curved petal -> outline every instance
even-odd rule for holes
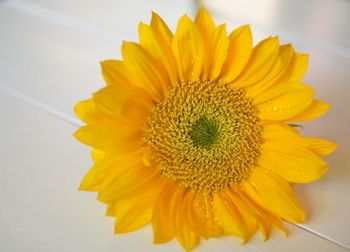
[[[307,121],[323,116],[330,108],[330,104],[327,103],[323,101],[315,99],[312,102],[307,108],[300,113],[298,114],[294,117],[293,118],[289,118],[288,121],[293,122],[298,122]]]
[[[100,191],[105,189],[110,183],[121,175],[129,169],[131,169],[138,163],[141,156],[140,151],[129,154],[125,155],[108,155],[108,154],[101,158],[92,166],[88,172],[84,177],[80,185],[80,190],[91,191]]]
[[[292,64],[293,54],[294,56],[294,48],[289,44],[280,46],[277,58],[274,64],[268,73],[260,80],[252,85],[247,87],[246,91],[249,96],[254,97],[258,95],[265,90],[274,85],[282,85],[278,83],[280,83],[284,80],[288,79],[289,72]]]
[[[300,138],[300,134],[297,130],[290,126],[286,124],[282,123],[273,123],[275,124],[271,124],[265,125],[263,127],[262,137],[264,140],[271,141],[277,141],[288,142],[294,139],[298,139]]]
[[[246,196],[245,198],[241,196],[243,192],[238,193],[234,191],[235,195],[236,193],[235,200],[240,207],[241,211],[246,213],[253,217],[256,221],[254,229],[250,228],[255,232],[257,226],[262,233],[264,237],[264,241],[268,239],[271,231],[271,223],[265,213],[265,217],[263,211],[263,210],[256,207]]]
[[[150,223],[152,214],[153,204],[152,206],[153,200],[145,197],[137,197],[137,199],[134,199],[133,204],[127,205],[129,206],[124,205],[127,213],[116,219],[114,229],[116,234],[127,233],[132,232],[141,228]],[[142,211],[138,210],[142,208]],[[143,196],[148,196],[147,194]],[[123,204],[120,205],[123,206]]]
[[[184,206],[183,199],[188,192],[186,188],[180,186],[174,193],[171,206],[173,223],[175,234],[178,241],[186,251],[190,251],[198,245],[199,239],[198,235],[193,232],[190,228],[187,222],[183,221],[187,210]]]
[[[184,82],[189,81],[198,80],[202,73],[205,56],[205,49],[203,40],[202,36],[197,27],[189,17],[185,15],[179,20],[176,31],[175,35],[172,42],[172,49],[179,68],[179,72],[180,80]]]
[[[153,105],[151,99],[145,90],[138,91],[136,86],[126,86],[117,88],[116,86],[109,86],[96,93],[92,99],[85,100],[78,103],[74,106],[74,111],[82,121],[89,125],[100,127],[103,125],[107,127],[118,127],[119,124],[139,125],[144,123],[148,116],[149,112]]]
[[[195,233],[200,236],[202,236],[202,234],[205,234],[204,237],[207,238],[206,234],[207,234],[206,228],[201,221],[200,223],[199,219],[195,212],[194,203],[197,193],[192,191],[188,191],[184,196],[182,203],[184,209],[186,209],[183,216],[183,222],[186,222],[189,228]],[[199,207],[201,206],[196,206]]]
[[[174,235],[174,228],[171,220],[171,207],[170,203],[172,199],[176,187],[175,183],[171,182],[172,181],[166,182],[155,204],[153,211],[152,219],[152,223],[154,238],[154,243],[157,244],[165,243],[173,239]]]
[[[129,85],[130,81],[127,70],[123,62],[119,60],[106,60],[101,62],[100,62],[102,70],[102,74],[104,79],[108,86],[109,85],[120,85],[118,84]]]
[[[98,160],[103,158],[109,154],[105,152],[97,149],[93,149],[91,152],[91,157],[94,162],[98,161]]]
[[[283,179],[279,176],[262,168],[256,167],[246,182],[242,184],[243,189],[251,199],[261,207],[267,211],[288,221],[292,223],[304,223],[305,219],[305,214],[290,185]]]
[[[111,118],[115,121],[122,123],[139,124],[144,124],[148,117],[149,112],[153,106],[152,99],[145,90],[134,86],[119,85],[118,87],[114,86],[109,86],[98,91],[93,96],[97,110],[104,115]]]
[[[330,141],[324,139],[309,137],[302,137],[300,140],[300,144],[306,147],[312,151],[316,154],[320,156],[324,156],[328,155],[334,151],[336,150],[337,146],[338,145]]]
[[[114,86],[109,86],[94,94],[94,98],[78,102],[74,109],[75,112],[82,121],[89,125],[113,127],[119,124],[126,124],[139,125],[144,123],[153,104],[147,92],[134,86],[129,86],[119,85],[118,87]]]
[[[195,19],[195,23],[201,33],[207,48],[209,47],[208,43],[209,43],[211,36],[215,29],[215,24],[213,20],[210,15],[204,7],[201,7],[198,12]]]
[[[158,61],[153,57],[142,47],[138,44],[130,42],[123,42],[122,51],[125,66],[130,73],[133,78],[133,83],[138,86],[148,91],[154,100],[159,101],[164,97],[167,92],[169,85],[169,80],[166,71],[159,61]]]
[[[304,76],[308,67],[308,65],[309,55],[305,54],[297,53],[296,52],[294,62],[295,60],[294,67],[294,68],[289,78],[289,81],[300,81]]]
[[[286,94],[297,91],[313,91],[313,89],[306,85],[298,82],[286,82],[284,83],[280,83],[271,87],[259,94],[252,97],[253,103],[256,104],[261,104],[281,95]]]
[[[255,83],[260,80],[268,73],[275,62],[279,49],[279,41],[277,37],[272,38],[268,38],[262,41],[254,48],[251,56],[247,65],[243,71],[237,79],[233,81],[231,85],[238,88],[246,87]]]
[[[274,142],[287,143],[300,146],[308,149],[314,153],[319,156],[324,156],[328,155],[334,151],[338,146],[334,143],[325,139],[310,137],[303,137],[293,128],[287,125],[280,123],[277,124],[272,124],[264,125],[263,130],[262,137],[264,141],[270,142]]]
[[[128,153],[139,148],[143,145],[142,135],[139,127],[134,126],[130,125],[115,125],[112,127],[101,125],[88,126],[84,126],[77,130],[74,135],[79,141],[94,148],[102,150],[108,152],[119,154]]]
[[[174,56],[173,55],[171,49],[171,44],[167,43],[159,34],[157,34],[153,27],[147,25],[143,23],[139,23],[139,34],[140,44],[155,58],[161,61],[168,73],[171,84],[174,85],[178,80],[178,71]]]
[[[75,105],[74,110],[75,113],[84,123],[92,125],[95,124],[101,124],[101,123],[105,124],[109,124],[111,122],[105,118],[97,111],[95,103],[93,99],[88,99],[80,102]]]
[[[218,224],[215,220],[215,213],[213,201],[213,197],[210,195],[195,193],[188,193],[186,199],[188,206],[188,221],[190,225],[191,229],[193,229],[196,233],[205,238],[216,237],[221,237],[224,233],[223,229]]]
[[[241,215],[237,209],[228,198],[224,194],[220,194],[216,193],[214,196],[214,202],[215,214],[218,222],[227,233],[236,235],[236,236],[240,237],[243,241],[247,240],[249,236],[247,228]]]
[[[125,172],[119,176],[103,190],[99,192],[97,199],[102,202],[106,203],[110,203],[116,200],[121,199],[125,197],[132,197],[140,193],[146,189],[146,188],[151,187],[159,182],[160,176],[159,171],[153,167],[146,167],[139,161],[138,163],[134,164],[132,168],[125,170]]]
[[[284,178],[288,181],[298,183],[308,183],[316,180],[320,178],[328,169],[328,165],[314,153],[304,147],[288,143],[270,142],[263,144],[260,156],[258,162],[260,166],[266,169],[271,170]]]
[[[84,177],[80,185],[79,190],[90,191],[98,191],[105,187],[108,182],[105,180],[107,172],[112,168],[110,167],[117,167],[118,162],[116,162],[120,160],[114,156],[108,156],[104,158],[103,158],[92,166],[88,172]]]
[[[231,33],[229,37],[229,46],[226,59],[222,69],[221,78],[227,83],[234,81],[241,73],[246,66],[248,62],[251,55],[253,46],[252,45],[252,36],[250,26],[246,25],[247,26],[242,26],[238,28]]]
[[[214,22],[212,18],[205,8],[201,7],[198,12],[195,19],[195,24],[198,28],[202,36],[205,49],[205,58],[204,62],[202,75],[206,78],[208,77],[210,68],[212,64],[211,61],[213,58],[214,51],[216,45],[213,45],[215,38],[213,37],[215,29],[216,30],[217,30]],[[216,32],[216,36],[215,34],[216,39],[218,39],[218,32]]]
[[[151,186],[147,188],[135,196],[131,197],[127,197],[113,202],[113,203],[108,206],[107,215],[112,216],[116,216],[117,218],[115,222],[115,233],[126,233],[134,231],[144,226],[150,222],[152,218],[152,213],[154,208],[155,202],[160,192],[161,186]],[[139,210],[142,209],[142,211]]]
[[[170,30],[167,25],[159,15],[154,12],[152,12],[151,26],[157,35],[160,37],[162,41],[164,41],[170,46],[172,42],[173,36],[172,32]]]
[[[226,25],[219,25],[214,31],[210,39],[210,41],[207,55],[204,66],[203,72],[204,76],[208,74],[210,78],[215,79],[220,75],[224,62],[226,59],[229,42],[229,41],[226,34]]]
[[[255,203],[250,198],[246,193],[241,190],[236,191],[236,192],[241,199],[254,211],[259,218],[258,217],[259,222],[258,224],[260,229],[264,236],[264,239],[267,240],[270,234],[271,229],[271,225],[273,224],[279,228],[286,236],[288,235],[287,231],[281,220],[277,217],[272,215],[264,210]]]
[[[299,89],[292,91],[285,90],[285,92],[277,96],[262,103],[257,105],[258,110],[259,112],[259,116],[261,120],[272,121],[281,121],[285,120],[287,121],[295,116],[305,109],[311,104],[315,91],[311,88],[303,84],[303,87]],[[268,96],[269,92],[265,91]]]
[[[241,200],[235,192],[231,190],[226,192],[227,197],[229,198],[232,203],[236,206],[236,208],[242,217],[243,220],[246,227],[247,233],[245,240],[246,241],[250,240],[251,237],[256,233],[258,226],[258,217],[254,212],[247,204],[247,203]]]

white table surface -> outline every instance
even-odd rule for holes
[[[157,11],[174,28],[179,17],[186,12],[193,17],[196,4],[187,0],[166,1],[162,0],[143,1],[139,0],[118,1],[114,0],[87,1],[57,0],[10,0],[0,2],[0,129],[1,135],[0,156],[2,163],[0,170],[0,251],[164,251],[182,251],[175,241],[162,246],[152,246],[152,233],[149,227],[128,235],[113,235],[113,219],[104,216],[105,206],[95,200],[96,195],[77,191],[80,180],[91,164],[88,148],[76,142],[71,135],[80,124],[71,110],[76,102],[87,97],[103,85],[98,62],[108,58],[120,57],[119,49],[123,39],[136,40],[138,21],[149,21],[151,9]],[[303,131],[307,134],[331,139],[339,144],[340,148],[326,160],[331,164],[330,172],[319,181],[308,185],[297,185],[296,190],[309,215],[308,222],[304,225],[297,226],[286,224],[291,236],[287,240],[276,229],[268,242],[263,242],[258,233],[249,244],[243,246],[234,238],[213,239],[202,243],[195,251],[333,251],[350,251],[350,138],[348,132],[350,128],[350,83],[350,35],[347,29],[350,23],[350,2],[343,0],[301,1],[285,0],[281,1],[261,0],[258,5],[250,0],[241,1],[221,0],[203,0],[203,4],[213,13],[217,22],[228,22],[230,28],[245,23],[251,23],[256,40],[268,35],[281,34],[281,41],[294,43],[297,50],[311,53],[310,67],[305,80],[319,91],[317,96],[330,102],[334,107],[324,118],[306,124]]]

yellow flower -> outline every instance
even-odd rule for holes
[[[76,113],[86,124],[74,134],[78,140],[92,147],[93,166],[83,179],[80,189],[98,192],[98,201],[108,204],[107,215],[116,217],[115,233],[131,232],[151,223],[154,233],[154,243],[166,243],[175,237],[185,250],[190,250],[198,245],[200,237],[207,238],[234,235],[247,242],[259,228],[266,241],[273,225],[286,232],[282,220],[294,223],[304,223],[305,214],[291,187],[291,183],[308,183],[319,179],[327,170],[329,166],[320,158],[334,151],[337,145],[322,139],[302,136],[290,123],[311,120],[324,114],[330,107],[326,102],[314,99],[315,90],[301,81],[307,67],[308,56],[294,51],[290,44],[280,45],[277,37],[266,38],[253,48],[250,26],[239,27],[227,36],[225,24],[216,26],[207,11],[201,8],[193,22],[186,14],[179,21],[174,35],[157,14],[153,13],[150,25],[139,23],[139,43],[124,42],[122,48],[123,60],[108,60],[101,63],[103,76],[108,86],[93,94],[92,98],[78,103],[75,109]]]

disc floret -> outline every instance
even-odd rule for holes
[[[152,148],[152,162],[160,168],[164,176],[171,178],[183,185],[197,191],[206,192],[220,191],[228,187],[239,183],[248,177],[249,172],[255,165],[259,153],[261,138],[261,128],[258,124],[257,110],[243,90],[230,87],[221,81],[204,79],[192,82],[180,83],[171,88],[166,98],[157,104],[149,117],[146,129],[146,143]]]

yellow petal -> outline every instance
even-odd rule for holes
[[[224,195],[220,194],[214,194],[214,198],[215,214],[219,224],[220,225],[222,226],[224,230],[228,233],[233,234],[239,237],[245,241],[247,239],[248,233],[247,235],[248,232],[243,219],[237,209]]]
[[[220,74],[222,69],[222,65],[223,65],[226,59],[229,42],[229,41],[226,34],[226,25],[221,25],[216,28],[211,37],[209,45],[208,52],[206,60],[204,67],[203,74],[209,74],[209,75],[212,79],[216,79]]]
[[[144,198],[140,198],[138,202],[128,208],[129,212],[125,216],[116,219],[114,229],[116,234],[119,234],[132,232],[137,230],[143,227],[149,223],[150,223],[151,219],[152,211],[152,205],[147,205],[147,203],[144,203],[145,199]],[[138,210],[142,208],[142,211]]]
[[[253,85],[247,87],[246,90],[247,94],[252,97],[255,97],[265,90],[274,85],[282,85],[278,83],[280,83],[288,77],[290,68],[291,68],[294,51],[293,47],[289,44],[290,45],[284,45],[280,46],[277,58],[274,64],[268,73],[260,80]]]
[[[173,55],[171,49],[171,44],[168,43],[160,36],[156,32],[152,27],[147,25],[143,23],[139,23],[139,32],[140,44],[155,58],[162,62],[169,76],[171,84],[174,85],[178,80],[178,71],[174,56]]]
[[[147,188],[139,194],[133,197],[127,197],[123,199],[116,201],[108,208],[108,215],[117,217],[115,224],[115,233],[126,233],[134,231],[144,226],[150,222],[152,218],[152,214],[154,207],[155,202],[159,194],[160,188],[155,186]],[[142,211],[139,210],[142,209]]]
[[[263,220],[258,223],[258,227],[263,236],[265,242],[266,241],[269,239],[271,231],[271,225],[270,223]]]
[[[159,182],[159,172],[154,168],[145,166],[140,162],[131,168],[127,170],[119,176],[103,190],[98,194],[98,200],[104,203],[111,203],[112,201],[120,199],[124,197],[132,197],[140,193],[149,187]]]
[[[255,95],[256,96],[252,97],[254,104],[258,104],[269,101],[270,100],[281,95],[297,91],[313,91],[310,87],[304,84],[297,82],[287,82],[283,83],[280,83],[271,87],[259,94],[255,94]]]
[[[96,162],[98,160],[103,158],[108,155],[106,152],[96,149],[93,149],[91,152],[91,157],[94,162]]]
[[[138,86],[147,90],[151,95],[154,100],[159,101],[164,97],[167,92],[169,85],[169,80],[166,71],[159,61],[150,55],[144,48],[139,45],[135,43],[129,42],[123,42],[122,51],[125,66],[130,73],[133,78],[133,83]]]
[[[106,213],[107,216],[113,216],[118,218],[122,218],[122,217],[127,215],[131,208],[136,205],[141,201],[146,198],[148,202],[150,198],[151,199],[153,200],[148,204],[154,206],[155,203],[163,187],[163,183],[161,183],[157,185],[150,185],[150,187],[144,188],[144,190],[138,194],[135,195],[130,197],[124,197],[113,201],[109,204],[108,205]],[[141,208],[136,208],[139,209]]]
[[[263,145],[261,153],[258,162],[260,166],[266,169],[271,170],[284,178],[288,181],[298,183],[308,183],[316,180],[320,178],[328,169],[327,164],[315,154],[311,151],[301,146],[294,145],[294,144],[274,142],[268,142]]]
[[[311,120],[322,116],[323,115],[330,109],[330,104],[327,103],[323,101],[315,99],[312,102],[307,108],[300,113],[295,116],[295,117],[287,119],[289,120],[287,121],[294,122],[298,122]]]
[[[155,204],[153,211],[152,219],[152,223],[154,238],[154,243],[157,244],[165,243],[173,239],[174,235],[174,228],[172,222],[171,209],[171,205],[167,206],[163,203],[169,204],[172,202],[172,198],[175,190],[175,184],[172,182],[167,182],[161,192]]]
[[[286,90],[286,92],[263,103],[256,105],[259,111],[259,115],[260,119],[270,121],[277,121],[288,120],[307,108],[311,104],[315,91],[309,87],[303,85],[303,88],[298,89],[295,91],[290,91]],[[266,91],[267,95],[269,93]]]
[[[203,7],[201,7],[198,12],[195,19],[195,23],[197,26],[202,35],[204,42],[207,46],[206,45],[207,49],[209,46],[208,44],[211,38],[212,33],[213,33],[215,28],[215,24],[212,18],[205,8]]]
[[[148,117],[149,111],[153,106],[152,99],[145,90],[134,86],[121,85],[117,86],[109,86],[102,89],[93,95],[93,100],[94,98],[96,108],[104,115],[114,119],[114,121],[117,121],[121,123],[140,124],[144,124]]]
[[[289,81],[300,81],[303,77],[305,74],[308,67],[308,65],[309,55],[306,54],[296,53],[295,58],[294,68],[289,78]]]
[[[242,201],[234,191],[227,191],[226,194],[227,196],[236,207],[243,220],[246,227],[246,229],[247,233],[245,238],[245,242],[250,240],[251,237],[255,234],[258,227],[258,222],[257,224],[258,217],[254,211],[245,203],[247,202]]]
[[[173,38],[173,34],[172,33],[166,24],[160,16],[154,12],[152,12],[151,26],[157,35],[160,36],[161,40],[162,40],[170,46]]]
[[[221,237],[224,233],[223,229],[218,224],[215,220],[215,213],[213,205],[213,197],[210,195],[201,194],[197,193],[189,193],[186,199],[188,204],[188,222],[190,223],[190,227],[198,234],[206,239],[212,237]]]
[[[270,215],[269,217],[272,221],[273,224],[284,233],[285,237],[288,237],[288,231],[285,226],[283,222],[282,223],[282,219],[278,217]]]
[[[149,111],[153,106],[153,105],[149,96],[143,89],[141,93],[137,91],[138,88],[134,86],[126,86],[129,91],[125,91],[125,85],[118,85],[118,87],[114,86],[109,86],[94,94],[94,98],[79,102],[74,108],[75,112],[82,121],[89,125],[113,127],[119,124],[130,124],[139,125],[144,123]],[[130,93],[131,90],[135,91],[134,93]],[[146,95],[141,95],[143,93]]]
[[[272,141],[276,141],[287,142],[287,143],[294,140],[294,142],[300,138],[300,133],[292,127],[283,123],[275,123],[273,124],[264,125],[263,128],[262,137],[266,142]]]
[[[142,160],[144,165],[147,166],[151,166],[152,164],[152,150],[150,146],[145,146],[143,149],[143,153]]]
[[[195,233],[199,235],[200,236],[204,236],[204,238],[208,238],[206,230],[206,226],[201,222],[195,212],[194,204],[197,194],[198,193],[191,191],[189,191],[184,195],[182,203],[184,209],[188,209],[183,213],[183,222],[186,222],[190,229]],[[202,206],[197,205],[197,208],[200,208]]]
[[[91,191],[99,191],[103,190],[113,181],[126,171],[133,168],[139,161],[137,161],[140,157],[140,152],[135,152],[130,154],[124,155],[108,155],[108,154],[101,158],[93,165],[89,171],[84,177],[80,185],[80,190]]]
[[[127,85],[131,82],[130,81],[127,70],[123,62],[119,60],[107,60],[100,62],[102,70],[102,74],[105,81],[108,85],[118,85],[120,84]]]
[[[279,41],[277,37],[272,38],[268,38],[262,41],[254,48],[251,56],[247,65],[243,71],[237,79],[232,82],[232,87],[246,87],[255,83],[264,77],[268,73],[275,62],[279,49]]]
[[[298,131],[288,125],[283,124],[279,123],[277,124],[272,124],[264,125],[264,129],[262,135],[263,141],[272,142],[276,142],[287,143],[297,145],[310,150],[314,153],[319,156],[324,156],[328,155],[336,149],[337,145],[334,143],[324,139],[311,137],[302,137]]]
[[[279,176],[271,172],[269,172],[264,169],[257,167],[251,174],[249,178],[246,182],[242,184],[244,190],[248,195],[252,199],[261,207],[267,211],[288,221],[292,223],[303,223],[305,220],[305,214],[290,185],[283,179]]]
[[[112,128],[101,125],[99,126],[84,126],[77,130],[74,135],[79,141],[94,148],[102,150],[108,152],[120,154],[127,153],[140,148],[143,143],[141,133],[139,127],[132,126],[128,125],[119,125]]]
[[[316,154],[320,156],[324,156],[328,155],[334,151],[336,150],[337,146],[336,144],[330,141],[324,139],[309,137],[302,137],[300,141],[300,144],[303,145],[312,151]]]
[[[280,219],[272,215],[264,210],[260,207],[246,195],[246,193],[241,190],[236,190],[235,192],[258,216],[259,224],[259,228],[263,234],[266,241],[269,237],[271,229],[271,225],[273,224],[276,226],[287,236],[287,231],[284,226]]]
[[[84,177],[80,185],[79,190],[92,191],[99,191],[102,187],[107,186],[102,184],[107,182],[104,179],[107,172],[110,168],[111,167],[110,163],[112,163],[114,166],[118,163],[114,162],[109,162],[114,158],[109,156],[110,157],[101,158],[103,159],[97,162],[91,167],[89,171]]]
[[[229,37],[229,46],[227,54],[226,60],[223,66],[221,76],[223,80],[227,83],[234,81],[243,70],[248,62],[252,52],[252,36],[250,26],[246,25],[247,26],[242,26],[238,28],[231,33]]]
[[[211,44],[216,41],[213,41],[213,34],[215,30],[216,27],[214,22],[212,18],[205,8],[201,7],[197,14],[197,15],[195,19],[195,23],[199,30],[202,36],[205,49],[205,54],[206,54],[204,62],[202,75],[206,78],[208,77],[211,65],[212,65],[211,59],[213,58],[213,54],[215,49],[215,45],[211,45]]]
[[[96,124],[107,123],[106,118],[105,118],[97,111],[94,100],[92,99],[87,99],[89,100],[84,100],[76,104],[75,108],[74,106],[74,111],[76,114],[84,123],[89,124]]]
[[[79,190],[92,191],[98,191],[104,188],[111,182],[109,179],[114,179],[114,177],[106,177],[106,176],[110,170],[114,167],[118,167],[118,164],[119,158],[115,156],[108,156],[104,158],[103,158],[97,162],[91,167],[89,171],[84,177],[80,185]],[[122,169],[117,169],[118,172]]]
[[[197,27],[189,17],[185,15],[179,20],[174,38],[173,37],[172,46],[173,52],[179,68],[179,72],[180,80],[183,81],[197,80],[201,75],[203,68],[204,61],[205,57],[205,49],[203,40],[202,36]]]
[[[172,216],[175,234],[178,241],[186,251],[190,251],[197,246],[199,242],[199,238],[198,235],[193,232],[188,225],[188,223],[183,221],[185,213],[186,213],[187,209],[183,207],[185,206],[183,204],[183,199],[187,193],[185,188],[178,188],[174,194],[173,197],[171,206],[172,208]]]

